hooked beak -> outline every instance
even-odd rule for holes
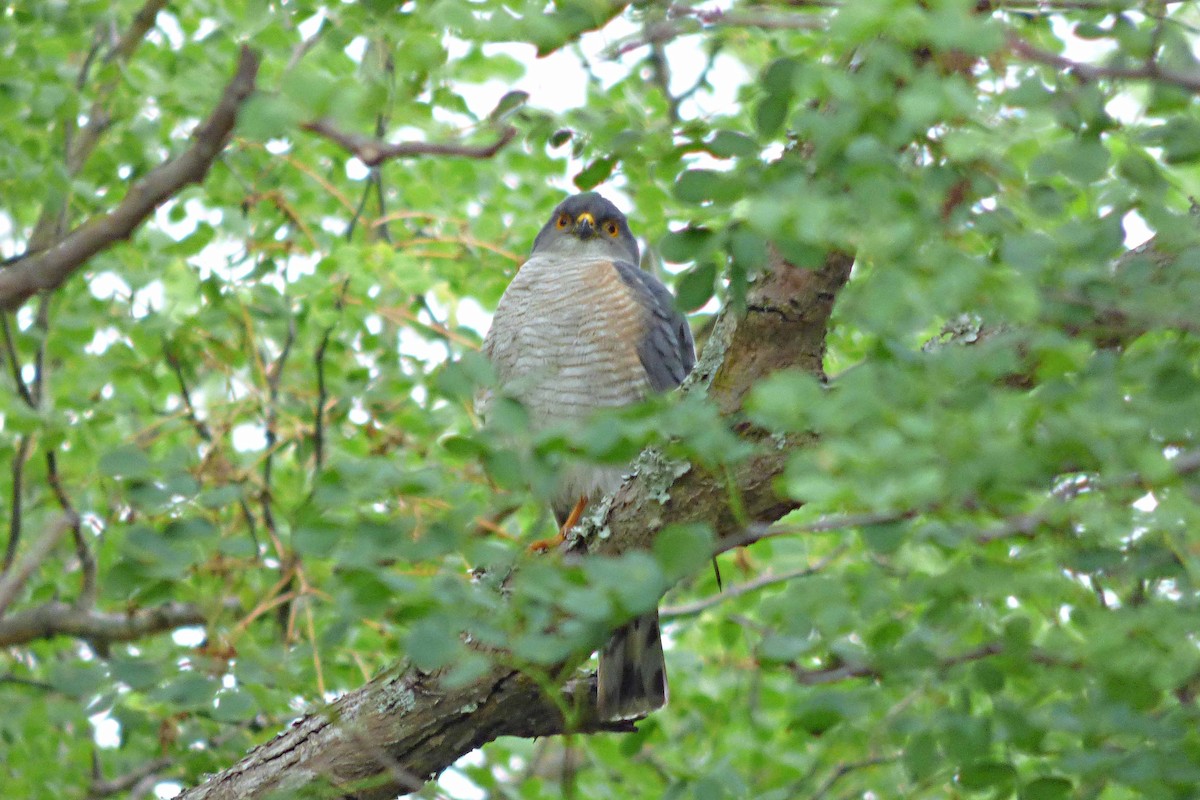
[[[577,217],[574,232],[580,239],[585,241],[589,239],[596,233],[594,216],[588,212],[583,212]]]

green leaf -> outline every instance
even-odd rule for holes
[[[482,678],[492,666],[490,660],[483,656],[476,653],[466,652],[462,657],[458,658],[443,679],[446,686],[450,688],[454,688],[467,685]]]
[[[99,465],[101,472],[108,476],[130,480],[149,479],[152,475],[152,465],[144,452],[133,446],[122,446],[106,453],[100,458]]]
[[[787,96],[771,94],[765,97],[757,106],[754,119],[756,129],[761,136],[767,138],[775,136],[782,126],[790,110],[791,98]]]
[[[639,552],[631,552],[616,558],[593,558],[584,563],[584,569],[593,583],[611,591],[623,608],[630,614],[641,614],[655,608],[664,587],[664,577],[657,561],[648,554]]]
[[[332,554],[339,541],[340,533],[337,529],[331,526],[316,524],[300,524],[293,535],[293,545],[299,553],[306,556],[323,557]]]
[[[1015,784],[1017,775],[1016,771],[1010,764],[997,762],[979,761],[968,765],[959,770],[957,777],[958,784],[968,791],[985,791],[990,790],[1011,791]]]
[[[771,62],[763,71],[761,81],[762,88],[769,94],[778,95],[790,95],[793,91],[793,82],[799,68],[797,60],[790,58],[782,58]]]
[[[710,528],[706,525],[672,525],[659,532],[654,541],[654,553],[668,581],[675,581],[698,571],[713,558],[713,536]]]
[[[685,312],[693,311],[704,305],[713,295],[715,291],[717,268],[715,262],[709,261],[702,261],[690,270],[682,274],[676,283],[676,302],[678,307]]]
[[[748,275],[754,275],[766,266],[768,254],[767,241],[761,234],[745,226],[737,226],[731,230],[729,241],[729,251],[734,263]]]
[[[710,153],[719,158],[754,157],[758,155],[760,148],[757,142],[751,137],[743,133],[733,130],[717,130],[706,146]]]
[[[239,689],[223,690],[217,695],[215,707],[213,711],[213,718],[220,722],[239,722],[253,718],[257,712],[257,707],[252,696],[247,692]]]
[[[1020,800],[1065,800],[1070,797],[1074,789],[1073,784],[1068,780],[1057,777],[1040,777],[1023,786],[1019,794]]]
[[[517,90],[513,90],[508,92],[500,98],[496,106],[488,115],[488,119],[493,122],[501,121],[511,115],[528,101],[530,96],[528,92]]]
[[[1150,156],[1143,152],[1129,152],[1124,155],[1118,164],[1118,170],[1121,176],[1135,185],[1145,188],[1161,188],[1166,184],[1158,164]]]
[[[927,733],[918,733],[909,740],[904,750],[903,761],[906,769],[912,780],[919,782],[923,781],[936,774],[942,765],[942,758],[938,751],[935,738]]]
[[[290,135],[304,116],[304,110],[291,98],[276,94],[255,94],[248,101],[238,117],[237,126],[238,134],[250,140],[262,142]]]
[[[811,375],[797,371],[780,371],[755,385],[747,403],[747,410],[754,421],[769,428],[787,430],[802,430],[807,426],[812,410],[819,408],[823,398],[821,384]]]
[[[216,684],[211,677],[190,671],[180,673],[175,677],[151,692],[151,696],[163,702],[186,708],[196,708],[209,705],[215,693]]]
[[[163,672],[161,665],[145,658],[121,655],[114,657],[110,663],[113,679],[127,685],[132,690],[142,690],[150,688],[158,684],[162,678]]]
[[[718,202],[731,202],[738,199],[740,187],[736,181],[726,174],[712,170],[695,169],[684,172],[680,175],[676,184],[675,191],[677,198],[685,202],[695,203]]]
[[[429,619],[422,620],[415,624],[405,637],[405,655],[418,668],[425,671],[432,671],[448,665],[456,659],[461,649],[456,633],[448,629],[442,621]]]
[[[99,690],[107,677],[105,668],[100,664],[76,661],[71,661],[55,665],[49,675],[51,685],[58,691],[70,697],[85,698]]]
[[[678,231],[671,232],[664,236],[660,243],[660,252],[664,260],[675,263],[686,263],[700,258],[713,250],[717,243],[717,235],[710,229],[689,226]]]
[[[846,719],[844,705],[840,698],[828,693],[819,693],[802,703],[794,717],[795,723],[803,730],[813,736],[822,736]]]
[[[198,499],[199,503],[206,508],[213,509],[223,508],[238,501],[242,495],[242,488],[236,485],[226,485],[203,491]]]
[[[785,634],[772,634],[763,639],[757,650],[758,657],[765,661],[786,664],[811,651],[813,646],[809,636],[805,636]]]
[[[591,190],[609,178],[615,167],[617,160],[611,157],[596,159],[575,176],[574,181],[575,186],[583,191]]]
[[[907,535],[908,527],[903,523],[885,523],[866,526],[861,529],[864,542],[871,550],[882,555],[894,554],[901,547]]]
[[[1164,148],[1166,162],[1171,165],[1188,164],[1200,159],[1200,121],[1185,117],[1177,117],[1150,131],[1150,141]]]

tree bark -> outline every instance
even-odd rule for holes
[[[502,665],[463,687],[447,687],[435,676],[401,662],[319,712],[309,714],[234,765],[180,796],[189,800],[244,800],[326,783],[333,794],[371,800],[413,791],[465,754],[502,735],[528,737],[631,729],[631,723],[604,723],[594,717],[595,676],[570,682],[560,697],[549,697],[533,679]],[[651,547],[656,533],[669,523],[709,522],[719,542],[743,536],[746,522],[771,523],[799,504],[776,495],[774,484],[800,440],[778,441],[739,419],[744,399],[756,381],[779,369],[797,368],[821,375],[827,324],[838,292],[848,278],[854,258],[834,251],[815,270],[792,266],[773,253],[769,268],[750,288],[745,313],[722,312],[692,378],[740,434],[757,445],[754,454],[734,469],[733,482],[743,510],[731,511],[729,477],[711,475],[698,468],[645,469],[618,491],[603,522],[607,537],[581,535],[572,545],[587,552],[612,554]],[[583,662],[591,653],[579,652],[561,666],[566,670]],[[575,709],[569,726],[563,708]]]

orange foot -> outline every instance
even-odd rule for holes
[[[541,553],[559,546],[565,539],[567,533],[579,520],[589,501],[586,496],[581,496],[560,529],[556,536],[536,541],[529,546],[528,551]]]

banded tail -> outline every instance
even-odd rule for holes
[[[665,705],[668,697],[664,658],[657,610],[631,621],[617,630],[599,653],[598,686],[598,713],[601,719],[612,720],[640,718]]]

